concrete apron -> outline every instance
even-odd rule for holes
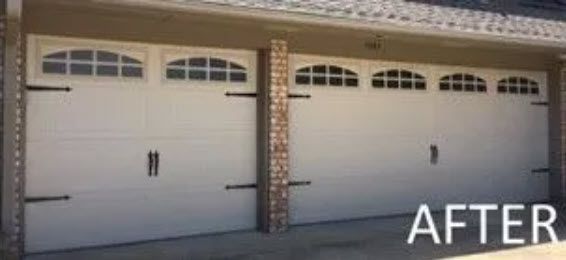
[[[474,259],[480,259],[494,257],[512,258],[519,257],[566,258],[566,207],[558,208],[558,219],[554,226],[559,239],[565,241],[557,244],[544,243],[536,246],[529,245],[531,239],[530,210],[526,210],[521,216],[512,214],[513,219],[519,218],[524,221],[524,227],[512,229],[511,237],[524,237],[528,243],[523,246],[503,246],[501,240],[501,212],[488,214],[488,243],[482,246],[479,242],[478,214],[468,212],[454,215],[456,221],[466,221],[469,226],[465,229],[457,229],[454,233],[454,245],[435,245],[429,237],[418,237],[414,245],[408,245],[406,241],[414,220],[414,216],[397,216],[299,226],[293,227],[286,233],[272,235],[256,232],[242,232],[192,237],[127,245],[95,248],[43,254],[30,255],[25,259],[34,260],[61,259],[212,259],[430,259],[459,257]],[[444,213],[435,213],[433,216],[442,240],[444,240]],[[546,233],[541,231],[541,241],[549,241]]]

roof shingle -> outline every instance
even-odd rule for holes
[[[525,5],[525,0],[508,1],[504,4],[484,3],[480,0],[457,0],[453,1],[437,0],[314,0],[166,0],[168,1],[181,2],[189,4],[193,2],[270,11],[274,11],[294,13],[344,19],[368,23],[381,23],[406,27],[471,33],[512,38],[554,42],[555,43],[566,44],[566,12],[547,10],[541,10]],[[507,1],[494,1],[498,3]]]

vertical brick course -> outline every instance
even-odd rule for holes
[[[269,165],[268,170],[269,175],[268,184],[268,232],[281,232],[286,230],[288,226],[288,188],[289,168],[288,145],[289,118],[288,97],[288,51],[287,42],[283,40],[271,40],[269,55],[269,97],[268,154]]]

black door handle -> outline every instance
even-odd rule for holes
[[[154,154],[154,176],[157,177],[159,173],[159,163],[160,157],[159,157],[160,155],[158,151],[156,150]]]
[[[433,145],[430,146],[430,163],[434,165],[438,164],[439,152],[438,146],[433,144]]]
[[[154,163],[153,156],[153,152],[150,150],[148,154],[148,175],[150,178],[153,174],[153,167]]]

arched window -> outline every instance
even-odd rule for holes
[[[375,73],[372,77],[372,86],[375,88],[403,89],[407,89],[426,90],[426,79],[421,75],[417,73],[405,70],[394,69]]]
[[[170,80],[208,81],[224,82],[245,83],[247,80],[247,72],[245,67],[237,63],[223,59],[214,57],[191,57],[189,58],[177,59],[166,64],[166,78]]]
[[[79,50],[67,50],[48,54],[42,57],[42,72],[45,74],[72,75],[83,76],[118,77],[133,78],[143,78],[143,65],[141,61],[132,57],[108,51],[102,50],[81,49]]]
[[[295,75],[295,81],[296,85],[328,86],[337,87],[357,87],[359,83],[358,74],[348,69],[333,65],[313,65],[315,66],[304,67],[296,70]]]
[[[540,92],[539,88],[539,84],[535,81],[527,78],[521,77],[509,77],[499,81],[497,89],[498,93],[518,94],[522,94],[524,95],[529,94],[538,95]]]
[[[469,74],[461,73],[457,73],[455,74],[449,75],[441,78],[439,88],[442,91],[454,91],[477,92],[486,92],[487,88],[486,81],[480,77]]]

